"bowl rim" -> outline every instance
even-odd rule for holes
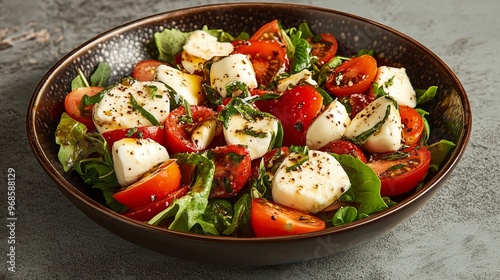
[[[302,4],[261,2],[228,3],[210,4],[182,8],[158,13],[143,17],[124,23],[92,37],[74,48],[55,63],[43,77],[36,87],[30,100],[26,120],[26,127],[28,139],[32,150],[42,168],[56,184],[65,196],[70,196],[81,201],[87,207],[94,208],[100,215],[119,220],[129,226],[142,228],[149,231],[182,238],[186,238],[204,241],[219,241],[231,243],[249,243],[288,242],[313,238],[344,232],[354,228],[367,226],[393,214],[403,208],[410,207],[413,201],[417,200],[433,189],[450,175],[462,156],[468,144],[472,128],[472,115],[470,103],[465,90],[458,78],[450,67],[432,51],[411,37],[384,24],[353,14],[328,8]],[[51,163],[46,153],[39,144],[40,143],[36,129],[36,123],[37,109],[41,93],[47,89],[49,80],[54,79],[60,67],[71,62],[81,52],[109,38],[142,25],[154,22],[188,12],[200,11],[225,6],[231,6],[237,8],[263,7],[271,8],[305,9],[310,11],[331,13],[350,18],[378,27],[408,41],[425,52],[450,74],[453,83],[462,94],[459,94],[464,109],[463,124],[463,131],[458,139],[459,145],[451,152],[449,159],[423,188],[401,201],[397,205],[363,219],[345,225],[329,228],[316,232],[290,236],[266,237],[247,237],[213,236],[175,231],[140,222],[119,214],[97,202],[82,192],[63,177]]]

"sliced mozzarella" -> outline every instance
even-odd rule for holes
[[[306,133],[306,145],[311,149],[318,149],[329,143],[329,142],[341,139],[345,132],[347,127],[350,123],[349,115],[344,105],[337,100],[332,101],[322,113],[313,120]]]
[[[255,89],[258,85],[252,63],[246,55],[242,54],[233,54],[223,58],[213,63],[210,69],[210,83],[211,87],[215,88],[223,98],[227,97],[226,85],[231,82],[236,81],[244,83],[250,89]]]
[[[270,116],[261,118],[255,121],[249,121],[238,114],[231,117],[228,123],[228,127],[223,129],[223,134],[225,139],[228,144],[241,144],[247,146],[250,156],[252,160],[263,156],[266,152],[270,150],[271,143],[278,133],[278,120],[275,118]]]
[[[139,110],[133,110],[131,103],[131,95],[141,107],[152,115],[159,123],[163,123],[170,111],[170,101],[167,89],[163,83],[157,82],[142,82],[136,81],[132,83],[119,83],[105,93],[101,101],[95,104],[93,110],[93,121],[99,133],[119,129],[153,125]]]
[[[381,97],[371,103],[361,111],[352,119],[350,125],[346,128],[345,136],[349,138],[354,138],[373,129],[378,123],[383,122],[383,123],[379,129],[367,138],[363,146],[366,150],[372,153],[382,153],[395,151],[400,149],[402,138],[402,130],[401,119],[399,111],[396,107],[393,100],[388,97]],[[390,111],[384,122],[384,119],[388,106]]]
[[[202,71],[202,66],[207,61],[203,59],[198,57],[193,56],[189,54],[185,51],[184,50],[181,54],[181,63],[184,69],[188,72],[192,74],[196,72]]]
[[[208,60],[216,56],[226,56],[233,52],[234,46],[229,42],[218,42],[217,38],[204,31],[200,30],[192,31],[183,47],[184,51],[193,56],[206,60]]]
[[[196,105],[201,104],[205,100],[205,96],[203,92],[202,85],[203,80],[200,76],[184,72],[172,67],[165,65],[159,65],[157,69],[155,80],[163,83],[171,87],[176,93],[187,101],[191,105]]]
[[[216,135],[221,132],[221,125],[219,121],[215,119],[209,119],[205,121],[199,125],[193,130],[191,135],[191,139],[200,150],[206,149]]]
[[[300,162],[303,155],[293,152],[283,161],[276,172],[272,182],[272,196],[274,201],[280,204],[312,213],[316,213],[324,209],[333,203],[346,191],[350,188],[351,184],[348,176],[340,164],[333,156],[325,152],[309,150],[307,161],[301,163],[299,168],[287,170],[287,167],[291,167]]]
[[[309,70],[305,69],[301,71],[301,72],[293,74],[286,78],[282,79],[277,82],[277,92],[283,92],[292,87],[299,84],[302,80],[303,81],[316,87],[317,83],[312,77],[312,73]]]
[[[377,75],[374,81],[380,86],[401,105],[405,105],[414,108],[416,105],[416,95],[415,91],[412,86],[409,78],[406,72],[405,68],[398,68],[392,67],[382,66],[378,68]]]
[[[170,158],[166,148],[151,139],[142,139],[124,138],[113,143],[112,154],[114,168],[118,182],[122,186],[128,186],[136,181],[145,173],[155,166]]]

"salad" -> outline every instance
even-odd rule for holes
[[[157,58],[137,62],[130,76],[110,82],[110,66],[102,61],[92,73],[78,72],[65,99],[65,110],[55,133],[55,141],[60,146],[58,156],[64,170],[78,174],[89,189],[99,191],[107,207],[132,219],[178,231],[240,237],[260,237],[290,235],[317,231],[353,222],[387,209],[422,186],[427,174],[436,170],[454,144],[446,139],[431,144],[427,143],[430,129],[426,119],[427,112],[419,106],[435,97],[437,86],[415,90],[405,69],[378,64],[373,51],[363,49],[354,54],[338,53],[338,40],[330,33],[314,34],[306,23],[286,29],[275,19],[252,34],[242,32],[236,36],[223,31],[206,27],[188,32],[168,28],[153,35],[159,54]]]

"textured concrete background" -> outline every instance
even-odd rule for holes
[[[71,279],[317,279],[500,279],[500,273],[500,184],[499,175],[500,135],[500,95],[497,90],[500,79],[500,22],[497,0],[465,1],[444,0],[440,1],[355,0],[351,1],[330,0],[286,1],[330,8],[359,15],[385,24],[411,36],[435,52],[454,70],[468,92],[474,115],[474,127],[469,146],[462,160],[441,190],[421,211],[393,230],[381,237],[342,253],[323,259],[294,264],[254,269],[237,269],[188,262],[158,254],[131,244],[99,227],[67,201],[37,163],[28,145],[25,130],[25,116],[29,100],[36,85],[53,64],[65,54],[91,37],[128,21],[164,11],[210,3],[219,3],[227,1],[175,0],[134,0],[70,1],[52,0],[34,1],[0,0],[0,110],[2,183],[0,189],[1,240],[0,245],[0,279]],[[8,273],[6,264],[8,251],[6,221],[6,177],[8,167],[16,169],[17,183],[16,273]]]

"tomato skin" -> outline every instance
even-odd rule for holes
[[[201,150],[197,146],[191,139],[190,132],[197,126],[207,120],[215,117],[215,112],[211,109],[207,107],[195,105],[191,105],[190,110],[192,115],[193,123],[191,124],[186,123],[179,120],[179,117],[187,115],[184,106],[180,106],[171,111],[165,122],[166,132],[166,146],[168,151],[172,154],[183,152],[196,152]]]
[[[323,230],[326,226],[324,221],[314,215],[298,210],[280,205],[262,198],[254,198],[252,200],[250,212],[250,219],[251,225],[256,237],[265,237],[286,236],[312,232]]]
[[[209,154],[212,158],[215,164],[215,171],[214,178],[210,195],[210,198],[226,198],[235,196],[241,191],[250,177],[251,165],[251,159],[248,150],[242,145],[227,145],[225,146],[217,147],[208,151]],[[225,183],[229,183],[228,187]],[[230,187],[230,190],[225,188]]]
[[[107,142],[109,147],[112,147],[115,142],[124,138],[133,138],[140,139],[138,138],[147,139],[151,139],[165,147],[165,128],[160,126],[141,126],[143,127],[138,127],[134,129],[120,129],[109,131],[102,133],[102,137],[103,136]]]
[[[337,52],[338,46],[337,40],[332,34],[328,33],[322,33],[312,38],[308,39],[308,41],[311,45],[313,47],[312,52],[313,55],[318,57],[318,62],[322,65],[328,62],[334,58]]]
[[[132,73],[132,77],[137,80],[140,81],[153,81],[156,74],[156,68],[161,65],[168,65],[167,63],[156,60],[155,60],[149,59],[151,60],[144,60],[139,62],[135,65]]]
[[[379,156],[371,160],[367,163],[378,175],[381,181],[381,196],[397,196],[408,192],[417,186],[420,181],[424,178],[427,173],[430,163],[431,155],[428,149],[423,146],[412,148],[409,151],[409,156],[403,159],[393,160],[386,160]]]
[[[168,194],[164,199],[158,200],[140,208],[132,210],[128,210],[122,214],[128,217],[136,220],[145,222],[150,220],[159,213],[164,210],[174,202],[174,200],[179,198],[185,195],[188,190],[188,186],[184,186]]]
[[[284,44],[284,40],[281,34],[281,29],[279,23],[280,22],[276,19],[272,21],[267,23],[262,26],[251,36],[250,40],[262,40],[275,41],[281,44]]]
[[[357,158],[363,162],[366,163],[367,161],[366,157],[361,149],[352,142],[347,140],[337,140],[329,143],[319,149],[321,151],[338,154],[348,154],[356,158]]]
[[[424,130],[424,123],[423,119],[419,113],[413,108],[406,106],[400,105],[399,108],[401,118],[401,122],[403,127],[402,130],[403,144],[410,146],[417,145],[420,140]]]
[[[275,174],[275,173],[279,166],[290,153],[289,148],[285,146],[283,147],[275,148],[268,152],[260,159],[256,159],[253,163],[252,167],[251,178],[258,178],[260,173],[260,163],[262,158],[264,161],[264,167],[267,173]]]
[[[90,97],[95,95],[102,91],[105,88],[96,86],[92,86],[90,87],[81,87],[70,92],[65,98],[64,105],[65,103],[65,111],[69,116],[78,121],[84,124],[89,129],[94,129],[95,127],[92,118],[92,111],[93,105],[83,106],[82,101],[83,96],[87,95]]]
[[[255,73],[258,85],[261,86],[265,86],[269,85],[273,78],[282,71],[286,71],[289,67],[289,62],[287,56],[285,47],[277,42],[269,40],[251,40],[247,41],[233,41],[234,49],[234,53],[247,54],[252,63]]]
[[[155,169],[148,174],[145,174],[141,179],[122,190],[112,195],[117,201],[131,209],[136,209],[152,203],[154,201],[163,199],[170,193],[176,190],[180,187],[181,178],[180,169],[177,163],[173,160],[167,160],[161,164]]]
[[[284,133],[283,146],[300,145],[305,145],[306,141],[306,132],[313,120],[319,113],[323,105],[323,98],[320,93],[313,86],[305,84],[303,85],[299,85],[285,91],[279,99],[271,101],[269,112],[278,118],[282,124]]]
[[[343,104],[350,108],[349,113],[349,117],[352,119],[361,111],[372,102],[375,100],[375,96],[364,94],[355,93],[343,98],[339,101]]]
[[[371,56],[366,54],[353,58],[350,60],[345,61],[332,72],[328,77],[326,81],[326,88],[336,96],[339,97],[344,97],[356,93],[365,93],[369,89],[377,74],[377,61]]]

